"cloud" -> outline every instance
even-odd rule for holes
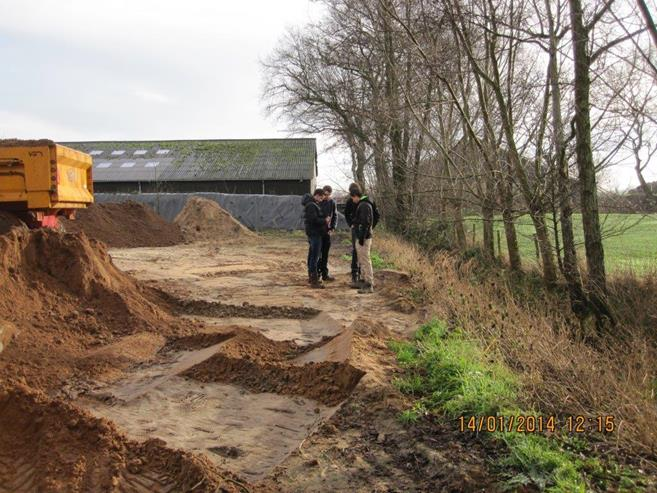
[[[47,138],[61,140],[84,140],[84,133],[72,128],[52,119],[43,119],[30,114],[26,114],[10,111],[0,110],[0,138],[17,138],[32,139]]]
[[[136,90],[134,93],[135,96],[140,99],[149,103],[168,104],[172,102],[171,98],[167,97],[166,95],[151,91],[145,90]]]

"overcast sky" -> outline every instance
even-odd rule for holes
[[[261,0],[241,1],[213,0],[112,0],[9,0],[4,2],[0,22],[0,58],[3,62],[0,84],[0,137],[51,138],[57,141],[78,140],[133,140],[290,137],[284,124],[273,121],[264,114],[261,96],[262,79],[260,61],[268,55],[289,26],[296,26],[318,18],[321,14],[320,7],[309,0]],[[323,142],[320,138],[320,183],[346,184],[344,155],[322,152]],[[612,182],[623,188],[636,182],[631,167],[615,170]]]
[[[221,0],[148,0],[128,1],[68,0],[64,2],[49,0],[14,0],[4,3],[0,21],[0,58],[4,61],[0,83],[0,137],[36,138],[45,137],[58,141],[77,140],[132,140],[289,137],[286,127],[265,115],[261,98],[262,79],[260,61],[268,55],[288,27],[303,24],[320,17],[320,6],[308,0],[262,0],[237,2]],[[320,181],[346,181],[335,162],[344,159],[339,154],[319,153]]]

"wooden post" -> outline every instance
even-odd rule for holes
[[[472,247],[474,248],[476,244],[476,223],[473,222],[472,227]]]
[[[535,249],[536,259],[539,260],[540,258],[540,252],[538,240],[536,234],[534,234],[533,237]]]

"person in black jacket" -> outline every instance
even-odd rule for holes
[[[372,232],[375,222],[375,218],[374,207],[367,196],[359,189],[355,189],[350,192],[351,198],[356,205],[356,209],[352,219],[352,227],[355,231],[357,241],[356,246],[359,267],[363,280],[358,292],[362,294],[373,292],[373,270],[370,256],[372,241]]]
[[[344,213],[346,222],[351,229],[352,252],[351,267],[351,277],[352,281],[351,286],[353,288],[360,288],[360,272],[358,264],[356,246],[356,233],[353,227],[353,218],[356,208],[356,204],[351,197],[352,191],[361,191],[359,185],[355,183],[351,183],[349,186],[349,192],[350,196],[346,201]]]
[[[322,237],[322,250],[318,265],[318,274],[323,281],[333,281],[336,279],[329,275],[328,264],[329,253],[331,245],[331,236],[335,230],[337,225],[337,207],[335,201],[331,198],[332,188],[329,184],[323,187],[324,195],[324,199],[320,204],[320,208],[325,218],[327,223],[325,231]]]
[[[307,258],[309,282],[313,288],[323,288],[317,270],[318,263],[321,257],[322,241],[322,237],[327,226],[326,220],[319,205],[322,201],[324,197],[324,192],[320,187],[314,191],[313,195],[305,194],[302,199],[302,204],[304,207],[304,215],[305,231],[308,238],[309,248]]]

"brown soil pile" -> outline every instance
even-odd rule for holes
[[[8,233],[11,229],[16,227],[20,229],[27,229],[26,224],[13,214],[9,212],[4,211],[0,211],[0,235]]]
[[[164,349],[167,351],[192,351],[201,349],[215,345],[234,337],[235,333],[228,331],[229,332],[211,333],[202,333],[176,338],[168,342]]]
[[[375,272],[375,284],[379,292],[391,300],[388,306],[392,309],[401,313],[410,314],[417,310],[416,304],[410,295],[412,288],[412,281],[409,274],[401,271],[390,269],[382,269]]]
[[[221,347],[221,353],[230,358],[239,358],[261,362],[269,362],[286,361],[298,355],[300,351],[305,351],[306,349],[299,346],[292,341],[276,341],[268,338],[260,333],[242,329]]]
[[[58,401],[51,401],[41,394],[19,387],[0,392],[0,491],[13,493],[48,492],[127,491],[138,493],[173,491],[226,492],[241,491],[240,484],[231,473],[219,472],[208,460],[181,451],[169,449],[162,440],[150,440],[140,444],[126,438],[108,421],[95,418],[85,412]]]
[[[297,395],[316,400],[327,405],[335,405],[347,398],[365,373],[344,362],[332,362],[326,361],[301,365],[295,365],[290,361],[307,350],[290,341],[273,341],[258,333],[242,329],[222,345],[217,354],[187,370],[183,375],[203,382],[219,382],[237,385],[254,392],[268,392],[291,395]]]
[[[183,242],[183,237],[178,226],[165,220],[152,209],[146,205],[132,201],[113,203],[93,204],[87,208],[77,211],[75,220],[61,220],[65,230],[72,233],[83,232],[88,236],[106,243],[110,247],[119,248],[172,246]]]
[[[253,237],[256,235],[243,225],[214,201],[198,197],[191,197],[183,209],[177,216],[174,221],[180,228],[187,241],[219,241],[227,239],[234,239],[244,237]]]
[[[23,379],[37,389],[53,388],[77,373],[82,355],[96,345],[110,342],[116,337],[141,332],[156,332],[169,336],[187,332],[171,316],[145,297],[147,292],[130,277],[116,269],[102,243],[89,239],[83,234],[77,235],[65,234],[49,230],[25,231],[15,229],[8,234],[0,236],[0,317],[16,326],[16,333],[0,357],[0,377]]]
[[[286,306],[275,306],[253,305],[245,302],[241,305],[233,305],[216,302],[211,302],[203,300],[182,300],[169,297],[169,301],[175,310],[183,314],[203,316],[219,318],[246,318],[269,319],[279,318],[296,319],[309,319],[317,315],[320,312],[314,308]]]
[[[330,406],[338,404],[349,396],[364,374],[364,372],[348,364],[333,362],[311,363],[301,366],[259,362],[251,360],[231,357],[220,353],[186,371],[183,375],[203,382],[222,382],[241,386],[253,392],[266,392],[307,397]]]

